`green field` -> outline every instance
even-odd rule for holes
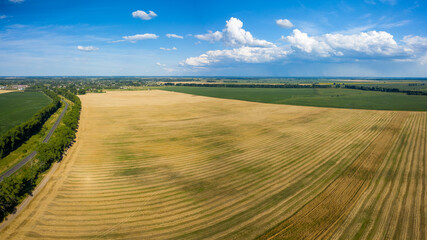
[[[37,148],[37,147],[43,140],[47,135],[49,131],[52,127],[56,121],[60,114],[64,108],[62,105],[45,123],[39,132],[35,134],[30,138],[23,144],[18,148],[5,157],[1,159],[0,164],[0,174],[5,172],[24,158]]]
[[[15,126],[24,122],[31,118],[34,114],[42,108],[50,103],[51,99],[44,94],[40,92],[12,92],[8,93],[0,94],[0,135],[4,133]]]
[[[356,90],[337,88],[233,88],[211,87],[163,87],[162,90],[172,91],[212,97],[250,101],[266,103],[285,104],[293,105],[327,107],[363,109],[388,110],[427,111],[427,96],[420,96],[408,95],[401,93],[392,93]]]

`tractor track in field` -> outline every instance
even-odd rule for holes
[[[333,182],[320,194],[289,218],[260,237],[260,239],[313,239],[324,238],[330,231],[336,227],[336,223],[350,210],[353,205],[366,189],[381,163],[387,153],[388,148],[392,145],[407,117],[407,114],[398,114],[381,133],[349,167],[344,173]]]

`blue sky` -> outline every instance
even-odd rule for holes
[[[427,1],[382,0],[338,1],[177,1],[118,1],[12,0],[0,0],[0,76],[67,75],[87,76],[92,75],[197,76],[333,76],[369,77],[427,77]]]

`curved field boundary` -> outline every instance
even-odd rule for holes
[[[265,234],[259,237],[259,239],[314,239],[325,238],[336,226],[337,221],[345,216],[351,208],[364,192],[369,185],[372,179],[380,166],[388,151],[396,139],[408,114],[406,113],[400,113],[394,117],[389,124],[346,170],[342,175],[333,182],[320,194],[292,216]]]
[[[22,167],[25,165],[35,157],[38,151],[34,151],[30,153],[30,154],[4,173],[0,175],[0,182],[2,182],[5,178],[10,176],[20,169]],[[44,138],[43,143],[47,143],[50,139],[56,129],[57,128],[66,112],[69,105],[66,101],[62,100],[61,100],[65,105],[65,106],[63,110],[53,126],[52,127],[46,137]]]

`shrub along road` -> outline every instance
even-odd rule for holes
[[[2,182],[4,178],[9,177],[34,158],[37,153],[38,152],[34,151],[29,155],[23,159],[17,164],[4,173],[0,175],[0,182]],[[67,102],[62,100],[65,104],[65,107],[55,123],[52,127],[47,135],[43,141],[43,143],[47,143],[49,141],[55,130],[58,126],[66,112],[69,105]]]

